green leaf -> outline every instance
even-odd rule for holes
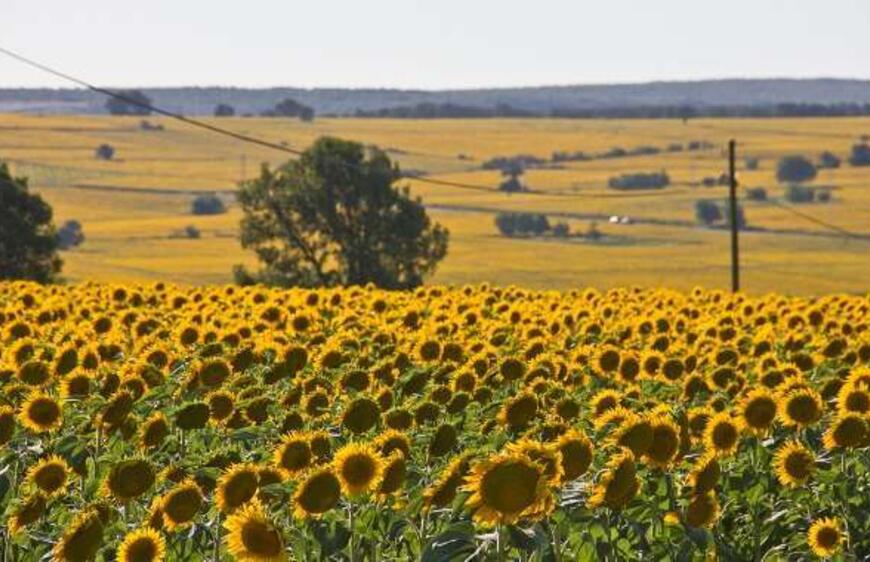
[[[429,541],[421,555],[421,562],[452,562],[464,560],[473,555],[476,550],[476,545],[472,534],[461,531],[453,530],[440,534]]]

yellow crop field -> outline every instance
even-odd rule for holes
[[[312,123],[270,118],[223,118],[208,121],[238,132],[301,149],[323,134],[381,146],[405,169],[426,173],[431,178],[495,187],[503,180],[499,172],[480,169],[488,158],[526,154],[547,160],[556,151],[600,154],[617,147],[629,150],[644,146],[661,149],[655,154],[567,162],[527,170],[522,179],[534,192],[509,194],[462,189],[407,180],[435,219],[451,229],[451,250],[432,281],[439,283],[489,282],[502,285],[515,283],[534,288],[661,286],[688,289],[696,285],[714,288],[729,286],[729,250],[727,232],[697,227],[694,210],[697,199],[725,200],[727,187],[700,187],[702,179],[717,177],[727,169],[725,146],[729,138],[737,138],[740,187],[764,187],[772,201],[781,202],[785,189],[775,179],[777,161],[785,155],[800,154],[816,160],[821,152],[829,150],[845,160],[841,168],[821,170],[813,184],[831,191],[831,202],[795,206],[803,218],[769,201],[741,200],[751,230],[742,235],[743,287],[754,295],[774,291],[796,294],[865,291],[870,264],[870,169],[845,164],[852,145],[870,132],[870,118],[781,119],[599,120],[518,119],[442,120],[319,119]],[[291,155],[217,136],[168,119],[148,118],[164,130],[143,130],[139,119],[116,117],[8,115],[0,115],[0,154],[54,206],[58,222],[73,218],[83,223],[87,243],[64,255],[66,276],[73,280],[131,281],[162,280],[194,284],[227,282],[233,265],[253,260],[234,240],[240,216],[231,194],[239,180],[256,176],[261,162],[278,165]],[[595,221],[605,240],[501,237],[493,223],[499,211],[540,212],[582,233]],[[673,185],[652,193],[622,193],[607,188],[608,179],[620,174],[666,171]],[[190,203],[196,192],[220,191],[230,204],[229,213],[215,217],[191,216]],[[117,150],[112,161],[95,159],[94,149],[105,142]],[[172,235],[189,224],[201,230],[201,238],[189,241]],[[699,150],[667,151],[668,145],[694,142],[705,143]],[[610,216],[630,217],[632,224],[609,224]],[[747,169],[746,158],[757,159],[757,169]],[[857,236],[831,230],[823,224],[833,225]]]
[[[476,285],[393,291],[364,287],[307,290],[233,286],[187,287],[163,283],[50,285],[0,282],[0,557],[7,562],[102,562],[347,560],[493,561],[864,560],[870,551],[870,335],[867,296],[792,297],[776,294],[757,297],[714,290],[633,289],[548,291]],[[150,268],[182,266],[164,244]],[[188,267],[199,269],[214,256],[197,256]]]

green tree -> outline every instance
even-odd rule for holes
[[[399,188],[395,184],[401,177],[399,169],[381,150],[364,148],[361,144],[329,137],[319,139],[297,159],[273,170],[264,165],[259,178],[242,184],[237,197],[245,215],[241,224],[241,246],[255,251],[264,269],[254,276],[241,268],[235,270],[239,282],[259,281],[284,286],[319,286],[373,284],[384,288],[397,289],[419,286],[447,253],[448,231],[430,220],[421,202],[410,198],[407,187]]]
[[[151,111],[147,106],[152,104],[151,99],[139,90],[124,90],[116,92],[123,98],[110,97],[106,101],[105,106],[108,112],[113,115],[129,115],[142,116],[149,115]]]
[[[26,178],[13,178],[6,164],[0,162],[0,279],[22,279],[43,282],[52,281],[60,271],[63,261],[57,256],[58,238],[52,219],[52,209],[40,196],[29,193]]]

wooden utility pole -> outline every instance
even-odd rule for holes
[[[731,242],[731,270],[732,292],[737,293],[740,289],[739,247],[738,238],[738,232],[739,228],[738,221],[737,194],[736,161],[736,141],[732,138],[729,142],[729,202]]]

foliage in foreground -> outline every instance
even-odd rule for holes
[[[412,292],[386,292],[368,288],[302,290],[226,287],[183,289],[166,285],[46,287],[16,283],[0,285],[0,400],[0,499],[3,560],[149,560],[461,560],[472,559],[579,560],[808,559],[814,554],[855,561],[870,552],[868,428],[870,361],[866,297],[831,296],[817,299],[732,296],[721,293],[624,290],[545,293],[513,288],[422,288]]]

